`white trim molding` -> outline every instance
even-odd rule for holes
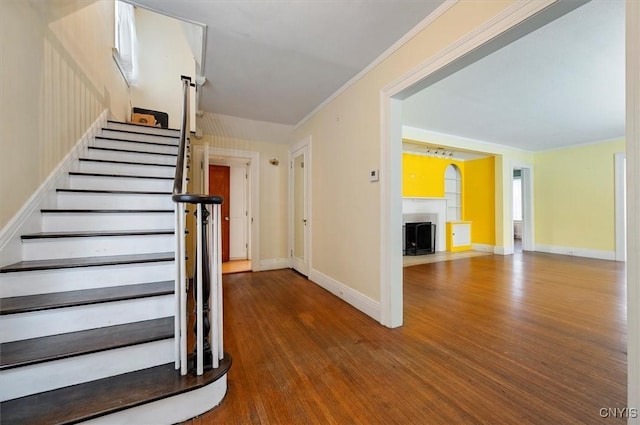
[[[374,300],[346,285],[315,269],[311,268],[309,275],[309,280],[345,301],[349,304],[380,323],[381,316],[381,307],[380,303]]]
[[[252,260],[252,271],[261,271],[276,270],[290,268],[290,258],[275,258],[273,259],[266,259],[260,260],[258,264],[254,266],[254,262]]]
[[[381,168],[380,239],[381,243],[380,264],[381,323],[386,326],[393,327],[401,326],[403,313],[402,290],[402,264],[400,244],[401,210],[400,204],[402,133],[402,100],[429,85],[429,77],[433,77],[447,69],[454,72],[451,68],[455,61],[457,70],[466,66],[465,60],[460,60],[464,55],[470,63],[496,50],[525,33],[535,29],[551,18],[538,13],[557,1],[545,0],[543,1],[524,1],[516,2],[497,15],[431,58],[407,72],[381,89],[380,94],[380,136]],[[513,33],[508,32],[525,21],[531,22],[527,27]],[[570,4],[566,2],[564,8],[576,7],[581,3]],[[538,14],[539,20],[528,19]]]
[[[475,251],[491,253],[495,253],[495,251],[496,247],[494,245],[482,244],[472,243],[472,250]]]
[[[42,225],[40,215],[40,209],[55,206],[56,198],[55,188],[65,188],[68,183],[68,174],[76,159],[80,157],[87,149],[101,129],[106,126],[109,116],[109,110],[105,109],[80,138],[75,145],[30,197],[0,232],[0,266],[22,261],[22,244],[20,238],[21,234],[38,232],[42,230]]]
[[[627,307],[628,343],[627,352],[628,378],[628,402],[627,407],[636,409],[637,414],[640,410],[640,1],[625,1],[626,27],[626,141],[627,225]],[[640,425],[640,413],[633,418],[628,418],[628,425]]]
[[[625,177],[625,170],[626,154],[622,152],[614,154],[614,178],[615,182],[614,187],[615,197],[615,243],[616,261],[626,262],[626,197],[625,192],[626,188]]]
[[[546,253],[563,255],[581,257],[604,260],[615,261],[615,251],[596,250],[581,248],[560,246],[541,244],[535,244],[535,251]]]
[[[211,158],[215,156],[219,156],[231,158],[241,158],[250,161],[248,166],[250,183],[248,188],[250,193],[248,209],[250,220],[249,219],[250,232],[248,257],[252,262],[252,270],[256,271],[261,270],[267,270],[270,268],[262,269],[262,262],[267,260],[260,260],[260,255],[259,251],[260,243],[260,195],[259,191],[260,153],[253,151],[230,149],[207,146],[206,151],[209,157],[209,163],[211,163]],[[208,169],[203,171],[203,175],[206,176],[204,183],[207,190],[208,188]],[[274,267],[277,268],[287,268],[285,267]]]

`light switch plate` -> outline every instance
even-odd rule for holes
[[[379,170],[371,170],[369,176],[369,180],[370,182],[374,182],[379,181]]]

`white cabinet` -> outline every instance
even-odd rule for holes
[[[471,222],[458,221],[456,222],[447,222],[447,251],[462,251],[471,249]]]

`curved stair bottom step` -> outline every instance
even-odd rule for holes
[[[81,424],[94,425],[135,424],[146,424],[169,425],[183,422],[201,415],[217,407],[225,397],[227,390],[227,371],[219,379],[198,389],[159,400],[119,412],[103,416],[89,421],[81,422]]]
[[[3,424],[57,425],[82,423],[91,424],[173,424],[191,419],[204,413],[219,405],[227,392],[227,374],[232,362],[231,356],[226,352],[217,369],[208,370],[201,376],[196,376],[190,373],[182,377],[172,363],[59,389],[1,403]]]

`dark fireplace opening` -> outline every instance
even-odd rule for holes
[[[405,242],[404,255],[420,255],[431,254],[435,252],[435,238],[436,234],[435,229],[435,224],[428,222],[413,222],[405,224]]]

